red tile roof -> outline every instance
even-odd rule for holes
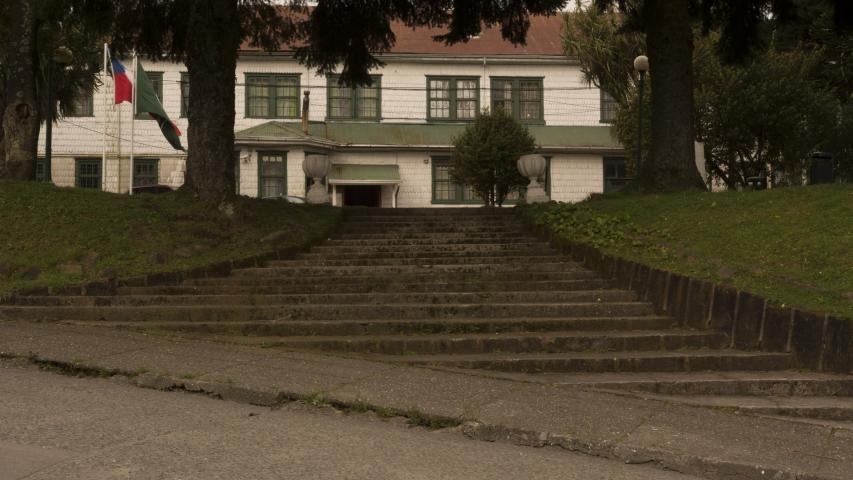
[[[396,42],[388,54],[452,55],[563,55],[562,38],[563,20],[560,14],[551,16],[538,16],[530,17],[530,24],[525,45],[514,45],[502,38],[499,25],[484,29],[478,37],[470,39],[468,42],[449,45],[434,41],[431,37],[446,33],[446,28],[429,28],[425,27],[412,29],[401,22],[392,22],[392,29],[396,37]],[[259,51],[259,49],[244,44],[242,51]]]
[[[433,41],[432,37],[446,32],[445,28],[422,28],[412,29],[396,22],[393,27],[397,40],[390,53],[401,54],[437,54],[460,55],[563,55],[561,35],[564,22],[559,14],[553,16],[538,16],[530,18],[531,25],[528,31],[526,45],[514,45],[502,38],[499,25],[484,29],[479,36],[466,42],[448,46],[440,42]]]

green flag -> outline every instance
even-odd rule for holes
[[[150,80],[141,63],[137,61],[136,84],[137,89],[136,94],[136,113],[148,113],[151,117],[157,121],[163,135],[173,148],[180,150],[184,150],[180,141],[181,132],[178,128],[167,116],[160,100],[157,96]]]

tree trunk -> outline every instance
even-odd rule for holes
[[[12,3],[8,10],[10,16],[9,29],[6,33],[6,75],[4,88],[5,102],[2,125],[3,131],[3,160],[0,164],[0,178],[22,180],[31,180],[35,178],[35,163],[40,122],[40,117],[36,97],[36,78],[37,64],[35,14],[34,0],[19,0]]]
[[[695,164],[694,102],[693,98],[692,41],[693,34],[688,9],[688,0],[646,0],[645,17],[652,92],[651,146],[648,158],[644,160],[639,184],[642,190],[665,191],[695,189],[703,189],[704,185]]]
[[[185,187],[197,194],[200,199],[213,206],[218,206],[235,196],[233,162],[234,157],[235,79],[237,53],[242,39],[236,0],[193,0],[188,26],[186,62],[189,77],[190,91],[188,106],[188,153],[186,182]]]

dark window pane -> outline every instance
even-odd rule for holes
[[[189,77],[187,73],[182,73],[181,76],[181,117],[187,117],[189,96]]]
[[[604,157],[603,161],[604,179],[604,192],[621,190],[627,183],[631,179],[627,177],[627,170],[626,159],[623,157]]]
[[[256,118],[299,118],[299,77],[295,75],[250,75],[246,75],[246,116]]]
[[[155,185],[159,183],[159,159],[135,159],[134,164],[133,186],[136,187]]]
[[[616,121],[618,110],[618,104],[612,96],[603,90],[600,90],[600,123],[612,123]]]
[[[101,189],[101,159],[76,159],[76,186],[80,188],[86,188]]]
[[[77,91],[71,100],[71,102],[67,111],[67,115],[72,117],[93,116],[93,94]]]
[[[260,154],[260,196],[263,198],[271,198],[284,196],[286,192],[286,167],[284,155],[267,153],[265,154]]]

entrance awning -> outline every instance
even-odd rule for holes
[[[393,185],[401,183],[398,165],[376,165],[354,164],[333,164],[327,176],[327,183],[331,185]]]

